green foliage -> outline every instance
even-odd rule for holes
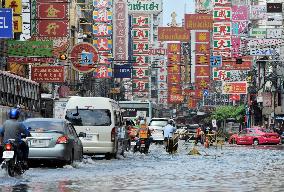
[[[211,114],[210,119],[216,119],[218,121],[222,121],[227,119],[228,118],[234,118],[239,122],[241,122],[243,117],[245,114],[245,106],[243,105],[239,105],[241,106],[225,106],[217,107],[215,111]]]

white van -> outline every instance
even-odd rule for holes
[[[65,118],[71,122],[79,135],[81,140],[83,144],[83,150],[84,154],[105,154],[107,159],[111,158],[116,156],[118,150],[117,147],[117,132],[118,128],[122,126],[122,121],[120,108],[117,102],[111,99],[102,97],[81,97],[75,96],[70,98],[66,105],[65,112]]]

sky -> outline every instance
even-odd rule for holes
[[[177,23],[180,24],[182,23],[182,19],[184,18],[184,14],[186,10],[186,13],[194,13],[195,7],[195,0],[163,0],[163,26],[167,26],[168,23],[171,23],[171,16],[170,16],[173,11],[175,11],[177,15]]]

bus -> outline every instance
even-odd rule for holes
[[[148,123],[149,123],[152,118],[161,116],[159,115],[160,111],[158,106],[156,103],[149,101],[119,101],[119,103],[122,113],[123,118],[129,118],[133,119],[139,116],[145,118]]]

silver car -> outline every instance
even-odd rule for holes
[[[83,147],[81,141],[78,136],[74,128],[70,122],[66,120],[62,119],[50,118],[30,118],[23,122],[25,126],[29,128],[31,133],[31,137],[26,137],[29,147],[29,160],[44,160],[53,161],[59,163],[59,165],[66,164],[72,164],[74,160],[82,160],[83,156]]]

